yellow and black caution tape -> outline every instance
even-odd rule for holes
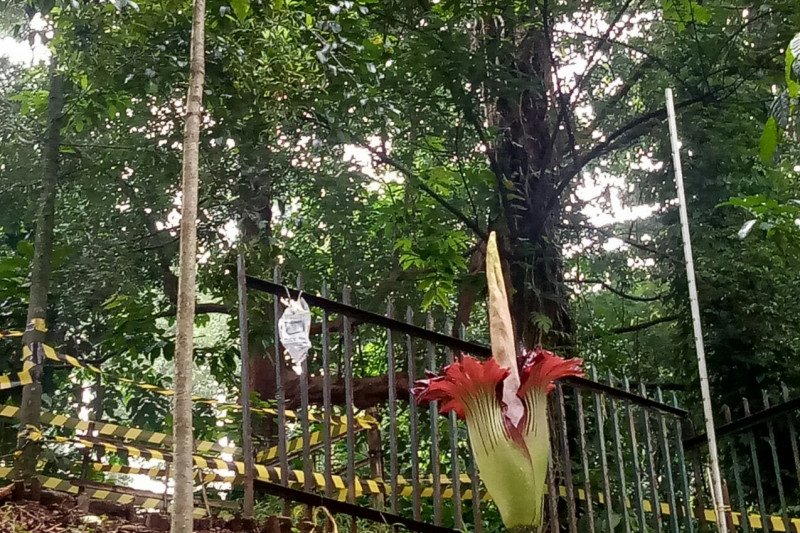
[[[26,370],[21,372],[2,375],[0,375],[0,390],[4,390],[26,385],[32,383],[32,376],[30,371]]]
[[[279,458],[279,446],[273,446],[265,451],[261,452],[256,455],[256,461],[261,462],[270,462]],[[303,436],[286,441],[286,450],[288,455],[299,453],[303,451],[304,440]],[[341,437],[347,433],[347,426],[342,424],[336,424],[330,426],[330,435],[332,440]],[[313,447],[321,445],[324,440],[324,431],[318,431],[310,434],[308,439],[309,447]]]
[[[82,362],[73,356],[57,352],[53,347],[42,343],[41,347],[45,357],[50,360],[65,363],[78,369],[87,369],[95,373],[103,375],[117,381],[164,396],[174,396],[175,391],[151,384],[139,382],[128,378],[111,375],[92,364]],[[211,405],[221,409],[241,410],[241,405],[233,403],[228,403],[213,399],[196,396],[191,399],[195,403]],[[367,414],[359,413],[354,418],[356,424],[365,429],[377,427],[377,420]],[[251,407],[252,412],[274,416],[278,414],[278,410],[270,407]],[[308,412],[307,416],[308,422],[324,422],[324,414]],[[303,414],[286,408],[283,412],[287,418],[298,419],[303,418]],[[330,416],[331,423],[338,424],[347,424],[346,416]],[[30,353],[30,348],[24,346],[22,351]]]
[[[44,412],[41,417],[43,424],[86,432],[92,430],[102,437],[110,437],[143,442],[154,445],[172,446],[172,437],[164,433],[150,431],[103,422],[91,422],[68,416]],[[194,442],[196,451],[203,453],[213,452],[218,453],[240,454],[241,450],[234,446],[224,446],[215,442],[198,440]],[[15,406],[5,405],[0,407],[0,417],[16,418],[19,408]]]
[[[164,433],[155,432],[103,422],[91,422],[72,417],[47,412],[43,412],[41,416],[42,423],[50,426],[71,429],[85,432],[94,431],[98,437],[115,438],[143,442],[153,445],[165,447],[172,447],[172,437]],[[202,454],[211,453],[238,455],[243,454],[241,448],[234,446],[226,446],[210,441],[196,440],[195,445],[195,451]],[[279,456],[279,446],[273,446],[258,454],[255,460],[266,462],[274,461]],[[303,451],[304,437],[287,440],[286,446],[288,455],[294,455]],[[0,417],[9,418],[16,418],[19,408],[15,406],[3,405],[0,409]],[[309,446],[318,446],[324,440],[322,431],[317,431],[309,434]],[[331,438],[335,439],[346,434],[347,428],[343,425],[332,425],[331,430]]]
[[[224,482],[233,483],[244,477],[244,463],[237,461],[229,461],[193,456],[194,466],[205,471],[194,476],[201,483]],[[165,461],[168,456],[157,450],[144,449],[126,445],[118,445],[78,438],[56,437],[48,440],[64,444],[74,444],[90,447],[99,447],[111,453],[125,452],[132,456]],[[355,497],[378,494],[391,494],[391,486],[385,480],[357,478],[354,484]],[[95,463],[94,469],[110,472],[127,473],[156,474],[155,478],[164,477],[166,469],[148,469]],[[269,482],[280,482],[283,474],[279,468],[262,465],[254,465],[254,479]],[[800,532],[800,518],[790,518],[791,529],[787,530],[781,516],[768,516],[771,529],[778,532],[793,531]],[[343,477],[335,475],[330,477],[335,498],[343,500],[347,497],[347,482]],[[286,482],[290,487],[304,488],[305,475],[303,471],[289,469]],[[643,500],[644,511],[651,514],[656,509],[663,515],[670,515],[673,511],[668,503],[660,502],[655,506],[648,500]],[[409,498],[413,495],[414,488],[408,479],[397,477],[398,496]],[[442,475],[440,491],[442,498],[449,499],[455,497],[450,478]],[[327,483],[325,474],[313,471],[311,478],[312,489],[324,490]],[[421,498],[433,497],[434,490],[428,477],[417,488]],[[471,481],[468,476],[462,475],[461,499],[472,499]],[[749,514],[746,518],[753,529],[763,529],[761,515]],[[705,509],[704,516],[706,521],[713,522],[717,519],[715,510]],[[36,440],[44,439],[43,435],[34,428],[29,428],[29,438]],[[576,488],[575,497],[579,500],[586,500],[588,494],[581,488]],[[732,516],[735,525],[740,525],[743,514],[733,512]],[[566,486],[560,486],[558,492],[563,499],[567,496]],[[601,504],[605,503],[604,494],[598,493],[594,499]],[[491,500],[490,494],[482,491],[480,499]],[[629,499],[625,501],[627,508],[633,504]]]
[[[152,497],[129,494],[114,491],[112,486],[107,489],[103,488],[88,488],[83,492],[91,499],[108,501],[125,505],[133,505],[146,510],[159,509],[163,509],[164,503],[163,497]],[[51,490],[76,495],[80,494],[80,487],[67,480],[46,476],[36,476],[42,483],[42,487]],[[207,515],[206,510],[199,508],[195,508],[192,515],[196,518],[201,518]],[[0,478],[6,478],[10,475],[11,468],[5,467],[0,467]]]
[[[34,318],[28,325],[25,331],[5,329],[0,329],[0,339],[9,338],[18,338],[23,336],[25,332],[33,330],[43,332],[47,332],[47,328],[44,320],[40,318]]]
[[[170,471],[165,468],[159,467],[139,467],[115,464],[93,463],[91,468],[98,472],[126,475],[143,475],[153,479],[163,479],[169,475]],[[208,484],[214,482],[237,483],[243,477],[232,472],[228,473],[208,472],[204,472],[199,470],[195,472],[194,479],[200,484]]]

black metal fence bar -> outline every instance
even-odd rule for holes
[[[363,322],[390,329],[398,333],[403,333],[431,343],[475,356],[486,357],[491,356],[491,347],[471,342],[401,321],[361,309],[344,302],[340,302],[309,293],[303,293],[304,298],[310,306],[326,309],[331,313],[339,314],[350,318],[352,322]],[[615,388],[608,385],[584,378],[571,377],[562,381],[574,386],[597,392],[622,400],[632,402],[642,407],[660,410],[665,413],[685,418],[689,415],[686,410],[645,398],[631,392]],[[280,296],[288,295],[296,299],[300,293],[297,289],[251,276],[246,277],[248,288]]]
[[[776,439],[772,421],[771,419],[766,422],[768,439],[775,476],[777,490],[780,504],[781,514],[786,530],[790,531],[791,525],[788,518],[786,501],[782,479],[781,469],[777,451]],[[770,406],[769,396],[766,390],[762,390],[762,399],[764,408],[768,409]]]
[[[430,462],[433,479],[433,496],[434,524],[441,525],[442,517],[441,484],[441,471],[440,466],[439,443],[438,414],[438,402],[430,402],[429,408],[430,430]],[[426,362],[428,371],[435,373],[439,371],[436,356],[435,344],[431,341],[426,342],[427,361]],[[434,324],[432,315],[429,312],[426,319],[426,326],[429,330],[433,330]]]
[[[798,441],[798,435],[794,421],[790,415],[787,419],[787,423],[789,432],[796,477],[796,478],[800,484],[800,451]],[[789,395],[789,391],[786,385],[783,382],[781,385],[783,402],[789,402],[790,398]]]
[[[420,475],[419,460],[419,417],[418,408],[416,402],[409,401],[409,420],[410,450],[412,494],[412,512],[415,520],[421,520],[421,509],[420,486],[419,479]],[[406,336],[406,347],[408,363],[408,376],[409,386],[412,386],[416,378],[417,373],[416,369],[417,367],[414,346],[414,337],[408,333]],[[406,313],[406,322],[413,323],[413,310],[408,306]]]
[[[761,424],[772,418],[786,414],[800,411],[800,397],[792,399],[788,399],[784,402],[753,414],[751,413],[742,418],[721,426],[715,429],[716,434],[718,439],[730,435],[740,433],[744,430]],[[707,444],[707,435],[702,433],[684,440],[684,449],[688,451],[697,447],[702,446]]]
[[[398,509],[398,503],[397,478],[399,474],[398,458],[397,437],[398,433],[397,426],[397,400],[396,379],[397,367],[395,356],[393,333],[391,329],[386,329],[387,341],[387,368],[388,390],[388,399],[390,454],[389,460],[390,464],[390,485],[391,489],[390,502],[390,507],[393,513],[397,513]],[[392,318],[394,312],[392,302],[388,301],[386,316]]]
[[[677,454],[681,475],[683,497],[684,519],[686,530],[689,533],[694,533],[694,524],[692,517],[690,483],[686,465],[686,460],[684,451],[682,434],[684,420],[674,419],[674,425],[675,429]],[[678,406],[677,396],[673,391],[672,396],[673,405]]]
[[[347,458],[346,471],[347,493],[348,502],[352,504],[355,500],[355,436],[353,402],[353,369],[352,365],[353,351],[352,331],[350,321],[347,315],[342,315],[342,335],[344,348],[343,355],[343,370],[345,386],[345,402],[347,429]],[[346,286],[343,289],[343,301],[345,305],[349,305],[351,292],[350,287]]]
[[[634,478],[634,504],[637,515],[638,525],[638,530],[642,531],[646,529],[646,522],[645,518],[643,498],[642,479],[640,463],[640,456],[634,415],[632,405],[626,402],[625,406],[626,416],[628,423],[629,438],[631,451],[632,466],[632,470]],[[630,391],[630,383],[626,376],[623,381],[625,390]]]
[[[281,472],[280,481],[283,486],[288,486],[288,473],[289,469],[287,452],[285,402],[285,392],[283,384],[283,357],[281,352],[280,337],[278,321],[283,309],[280,300],[280,296],[276,294],[273,299],[274,323],[274,354],[275,376],[275,385],[277,408],[277,428],[278,446]],[[280,268],[276,266],[273,275],[274,280],[279,281],[281,276]],[[287,510],[285,503],[285,512]]]
[[[763,527],[765,531],[770,531],[770,522],[768,513],[766,511],[766,507],[759,463],[754,434],[751,430],[747,430],[746,439],[750,450],[754,476],[757,490],[758,506],[761,517]],[[743,398],[743,407],[746,417],[752,416],[751,415],[748,399]]]
[[[622,522],[623,528],[626,533],[630,533],[631,529],[630,519],[627,507],[628,494],[626,476],[626,472],[621,440],[621,434],[619,425],[617,400],[613,399],[610,400],[611,410],[611,420],[616,459],[618,470]],[[614,386],[614,376],[609,372],[608,377],[608,384]]]
[[[548,462],[548,468],[546,477],[548,509],[548,522],[551,533],[559,533],[560,528],[560,524],[558,512],[558,490],[554,466],[555,461],[554,452],[557,448],[551,444],[551,458]],[[552,421],[552,411],[550,417]]]
[[[558,383],[555,391],[558,414],[556,418],[559,428],[561,452],[561,461],[563,472],[563,477],[566,490],[567,507],[568,515],[568,525],[570,533],[577,533],[577,516],[575,492],[572,474],[572,464],[569,443],[564,395],[562,384]]]
[[[606,529],[611,529],[613,522],[613,509],[607,459],[605,429],[605,408],[603,398],[601,394],[593,392],[597,429],[602,479],[604,502],[606,513]],[[596,371],[592,368],[592,379],[597,381]]]
[[[659,432],[661,443],[661,447],[664,459],[664,465],[668,499],[668,503],[670,507],[670,523],[672,527],[672,531],[676,533],[679,532],[678,512],[677,502],[672,468],[673,457],[670,451],[669,437],[667,425],[666,421],[663,415],[659,413],[657,416],[660,431]],[[663,403],[663,394],[660,388],[657,388],[657,400]]]
[[[741,527],[745,533],[749,533],[750,529],[749,521],[747,518],[747,506],[743,489],[740,471],[741,465],[739,459],[736,443],[729,440],[728,446],[732,459],[732,464],[729,469],[732,470],[739,508],[742,514]],[[732,419],[729,407],[726,404],[723,408],[723,415],[726,423],[730,423]]]
[[[455,412],[450,412],[448,416],[448,429],[450,444],[451,468],[451,481],[454,495],[461,494],[460,478],[458,422]],[[452,502],[453,506],[454,526],[457,529],[463,529],[463,520],[461,499],[454,496]],[[446,359],[448,365],[453,363],[455,358],[452,349],[446,349],[447,354]],[[452,328],[452,324],[448,322],[445,325],[445,330],[449,332]]]
[[[309,407],[308,360],[304,359],[301,364],[300,386],[301,416],[300,420],[303,439],[302,459],[303,463],[304,481],[304,490],[310,492],[314,487],[312,478],[313,466],[311,458],[311,449],[309,421],[308,417]],[[298,273],[297,280],[297,287],[302,290],[303,284],[302,276]]]
[[[583,476],[583,486],[585,497],[586,514],[587,518],[589,533],[595,533],[595,522],[593,510],[593,492],[589,464],[589,452],[587,447],[586,430],[586,424],[584,412],[582,393],[580,389],[575,389],[575,399],[577,411],[578,422],[579,438],[581,453],[581,464]]]
[[[323,408],[324,412],[323,425],[324,472],[325,478],[325,494],[328,498],[333,494],[332,465],[333,456],[332,453],[331,430],[331,372],[332,366],[330,358],[330,332],[329,315],[327,310],[323,310],[322,317],[322,353],[323,397]],[[328,289],[327,284],[323,284],[322,289],[323,298],[327,296]]]

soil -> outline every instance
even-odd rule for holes
[[[170,530],[170,520],[167,514],[137,511],[134,507],[101,501],[86,502],[65,494],[44,490],[37,494],[38,502],[28,498],[30,494],[14,494],[10,487],[0,488],[0,533],[162,533]],[[295,531],[313,531],[313,527],[293,526],[291,518],[274,516],[262,522],[235,517],[227,520],[219,517],[195,519],[195,531],[206,533],[289,533]]]

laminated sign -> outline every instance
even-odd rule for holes
[[[291,357],[294,371],[299,375],[304,361],[311,346],[309,338],[311,315],[308,305],[300,296],[297,300],[289,300],[286,308],[278,322],[280,341]]]

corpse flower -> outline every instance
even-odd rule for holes
[[[517,358],[508,303],[494,232],[487,245],[487,278],[489,290],[489,310],[492,357],[484,361],[465,355],[458,361],[446,367],[441,375],[418,381],[413,391],[416,401],[438,401],[441,414],[452,412],[466,421],[472,449],[482,480],[497,506],[506,527],[516,531],[534,531],[541,526],[543,518],[543,499],[550,449],[547,409],[547,394],[555,388],[554,380],[569,376],[582,376],[582,361],[578,359],[563,359],[544,349],[527,351]]]

